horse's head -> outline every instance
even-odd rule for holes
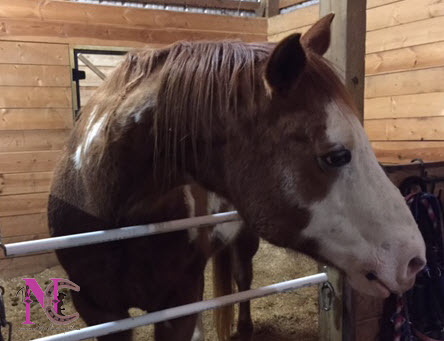
[[[391,292],[403,292],[411,287],[417,273],[425,265],[425,245],[416,224],[402,196],[385,174],[378,162],[356,114],[356,110],[346,90],[322,56],[329,47],[331,15],[321,19],[302,37],[298,34],[291,35],[276,46],[261,70],[267,99],[261,104],[254,124],[244,124],[242,134],[235,134],[227,141],[225,157],[225,177],[230,198],[248,223],[256,227],[263,237],[275,244],[304,252],[318,259],[334,265],[345,273],[354,288],[368,294],[386,297]]]

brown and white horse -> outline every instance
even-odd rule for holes
[[[321,19],[303,36],[293,34],[278,44],[249,44],[238,42],[182,42],[154,51],[143,50],[130,52],[125,60],[97,91],[84,108],[56,171],[49,204],[49,221],[53,236],[188,217],[190,210],[184,198],[187,185],[195,183],[229,201],[239,212],[249,231],[279,246],[304,252],[341,269],[356,289],[367,294],[386,296],[391,292],[399,293],[411,288],[417,272],[426,264],[424,242],[400,193],[390,182],[379,165],[355,113],[355,108],[343,85],[322,56],[329,46],[331,14]],[[200,300],[202,296],[204,266],[211,253],[211,238],[206,230],[178,232],[156,236],[61,250],[56,253],[71,278],[82,290],[73,296],[75,307],[89,325],[127,317],[130,306],[152,311]],[[191,316],[155,325],[156,340],[191,340],[197,317]],[[130,340],[130,332],[122,332],[99,340]]]

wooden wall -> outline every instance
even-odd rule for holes
[[[240,39],[246,41],[267,41],[267,20],[263,19],[198,14],[73,3],[55,0],[16,0],[0,2],[0,174],[0,231],[4,243],[48,237],[46,214],[48,192],[53,170],[73,123],[71,84],[71,70],[69,52],[71,48],[81,46],[123,47],[160,46],[179,40],[212,39]],[[0,253],[0,272],[2,276],[9,276],[34,273],[57,263],[53,253],[5,259]],[[84,97],[98,84],[97,79],[90,77],[92,84],[85,84]],[[99,65],[105,73],[115,66],[102,61]]]
[[[2,241],[6,243],[48,237],[46,215],[46,207],[52,171],[62,148],[65,139],[73,123],[72,119],[71,86],[69,58],[69,46],[65,44],[55,44],[0,41],[0,177],[0,225]],[[25,272],[43,270],[47,265],[56,264],[55,257],[49,253],[38,256],[26,256],[0,261],[0,272],[5,276],[14,273],[16,269],[21,269]]]
[[[367,0],[366,72],[364,124],[379,160],[386,163],[404,163],[421,156],[426,162],[444,160],[444,0]],[[277,41],[294,32],[305,32],[318,18],[319,7],[315,5],[286,14],[274,17],[269,20],[268,32],[270,41]]]

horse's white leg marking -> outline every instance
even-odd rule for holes
[[[191,341],[204,341],[204,330],[203,323],[202,314],[198,314],[198,318],[197,319],[196,324],[193,335]]]

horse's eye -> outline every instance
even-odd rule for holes
[[[343,166],[347,164],[351,161],[351,152],[347,149],[343,149],[336,151],[332,151],[320,157],[320,159],[325,166],[335,168]]]

